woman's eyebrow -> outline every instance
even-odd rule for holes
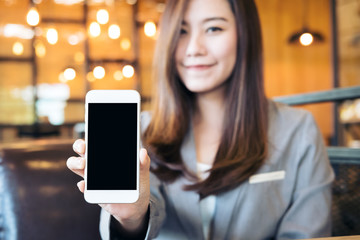
[[[214,21],[220,21],[218,20],[228,22],[228,19],[227,19],[223,17],[209,17],[211,18],[207,18],[203,20],[204,24],[205,22]]]
[[[207,18],[202,21],[204,23],[212,21],[221,21],[228,22],[228,19],[227,19],[223,17],[209,17],[211,18]],[[183,26],[187,26],[189,24],[184,20],[183,19],[182,24]]]

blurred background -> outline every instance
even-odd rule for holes
[[[154,46],[157,36],[159,19],[164,9],[164,0],[0,0],[0,142],[12,142],[24,139],[54,136],[61,138],[73,138],[75,124],[84,122],[84,96],[90,89],[136,89],[142,94],[143,110],[148,109],[152,94],[151,68]],[[265,64],[265,83],[267,96],[272,97],[360,85],[360,0],[268,0],[264,1],[256,0],[262,24]],[[356,138],[359,134],[360,105],[359,101],[351,100],[335,107],[333,103],[314,104],[305,107],[313,113],[320,127],[327,145],[337,142],[340,134],[342,145],[360,146]],[[341,128],[345,124],[352,123],[352,133]],[[334,135],[334,126],[340,126],[339,131]]]

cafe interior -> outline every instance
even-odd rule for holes
[[[153,63],[152,58],[159,28],[159,20],[165,8],[165,0],[0,0],[0,239],[99,239],[99,206],[86,203],[75,185],[81,179],[66,168],[66,159],[73,155],[72,144],[75,139],[84,137],[85,96],[88,91],[99,89],[135,89],[141,94],[141,110],[150,110],[154,89],[154,84],[151,75]],[[262,27],[264,54],[264,78],[267,97],[311,112],[315,118],[327,147],[329,157],[336,175],[333,185],[333,204],[332,208],[333,236],[360,235],[360,0],[256,0]]]

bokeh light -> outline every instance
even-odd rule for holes
[[[12,50],[14,54],[18,56],[23,54],[24,50],[24,47],[22,43],[18,41],[16,41],[13,45]]]
[[[309,33],[303,33],[300,37],[299,42],[300,40],[300,43],[304,46],[309,46],[313,41],[313,36]]]
[[[93,70],[93,74],[96,79],[101,79],[105,77],[105,69],[101,66],[96,66]]]
[[[56,44],[58,40],[58,33],[56,29],[54,28],[49,28],[47,31],[46,36],[48,43],[52,45]]]
[[[108,34],[109,38],[113,39],[117,39],[119,38],[121,34],[120,28],[117,24],[113,24],[109,26],[108,30]]]
[[[36,8],[32,7],[34,8],[31,8],[27,14],[26,20],[27,18],[27,23],[31,26],[35,26],[39,24],[40,20],[40,16]]]
[[[129,65],[125,65],[122,70],[122,73],[124,77],[129,78],[133,77],[133,76],[135,72],[134,68],[132,67],[134,66]]]
[[[144,32],[146,36],[150,37],[154,37],[156,33],[156,27],[155,23],[151,21],[147,21],[144,26]]]

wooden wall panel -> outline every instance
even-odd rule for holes
[[[267,95],[271,97],[296,94],[322,90],[332,89],[331,50],[330,1],[326,0],[307,1],[299,0],[286,1],[284,0],[256,0],[260,16],[262,26],[264,50],[265,72],[265,86]],[[309,28],[322,33],[325,38],[325,42],[305,47],[294,45],[290,45],[287,41],[290,35],[300,30],[303,25],[303,18],[305,12]],[[313,113],[322,132],[326,141],[332,134],[332,104],[318,104],[304,107]]]

